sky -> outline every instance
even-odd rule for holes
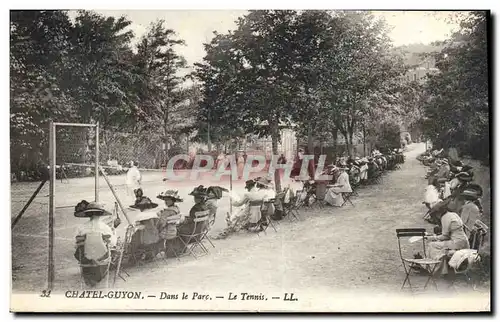
[[[151,23],[158,19],[164,19],[168,27],[175,30],[180,38],[186,41],[186,46],[180,47],[179,51],[186,59],[189,65],[202,60],[205,53],[202,45],[212,38],[214,30],[223,33],[236,27],[235,21],[239,17],[245,15],[248,11],[240,10],[96,10],[97,12],[107,16],[117,16],[126,15],[132,23],[130,27],[136,35],[135,42],[144,34]],[[427,44],[437,40],[445,40],[456,26],[448,24],[445,19],[451,13],[443,11],[377,11],[374,15],[385,18],[391,30],[390,36],[396,46],[413,43],[420,43]]]

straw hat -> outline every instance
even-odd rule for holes
[[[178,191],[176,190],[168,190],[166,191],[161,193],[156,197],[161,200],[171,199],[175,201],[176,202],[181,202],[183,201],[178,194]]]
[[[456,177],[458,179],[461,181],[468,182],[472,181],[472,175],[466,172],[461,172],[457,174]]]
[[[471,191],[477,194],[478,197],[482,197],[483,193],[483,190],[481,186],[477,184],[473,183],[472,184],[468,184],[465,190],[466,191]]]
[[[106,210],[105,210],[103,205],[95,202],[90,202],[90,203],[85,200],[80,201],[75,207],[74,217],[83,218],[95,216],[108,216],[112,214]]]
[[[479,195],[478,191],[471,189],[465,189],[460,195],[466,199],[471,200],[475,200],[479,198],[480,198],[480,193]]]

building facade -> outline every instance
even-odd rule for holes
[[[406,77],[408,81],[415,81],[420,83],[424,83],[426,81],[427,75],[437,74],[439,70],[436,67],[436,63],[434,58],[433,57],[429,57],[424,60],[417,66],[407,71]]]

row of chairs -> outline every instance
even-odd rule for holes
[[[132,236],[139,231],[145,228],[143,225],[131,225],[127,228],[124,240],[118,239],[117,245],[113,247],[108,247],[102,239],[101,233],[95,235],[87,234],[86,239],[99,239],[100,242],[94,243],[92,245],[103,246],[96,250],[106,254],[100,262],[85,262],[84,257],[84,252],[80,253],[79,263],[80,269],[80,284],[83,289],[87,283],[85,282],[84,273],[89,270],[95,270],[106,267],[106,271],[101,273],[106,275],[104,282],[107,289],[109,286],[109,278],[111,273],[114,272],[113,287],[119,278],[126,282],[126,277],[130,276],[122,265],[124,258],[131,258],[135,263],[142,264],[142,257],[145,255],[156,256],[156,249],[150,248],[146,248],[141,251],[132,248]],[[178,260],[185,255],[190,255],[196,259],[200,256],[195,250],[201,249],[201,255],[209,254],[209,249],[205,244],[206,241],[214,248],[216,248],[208,234],[211,225],[210,218],[210,210],[195,213],[193,232],[187,234],[179,232],[175,238],[169,240],[165,240],[163,247],[165,253],[163,257],[166,262],[167,258],[167,253],[171,252],[175,257]],[[175,241],[179,241],[183,246],[183,250],[179,252],[172,246]],[[115,204],[114,214],[118,214],[118,206]]]

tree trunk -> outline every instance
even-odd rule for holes
[[[366,157],[366,131],[364,123],[363,126],[363,156]]]
[[[332,132],[333,142],[333,164],[334,162],[335,164],[338,153],[337,148],[338,132],[338,128],[334,128]]]
[[[349,136],[350,146],[349,153],[349,157],[352,158],[354,157],[354,150],[353,135],[352,131],[348,134]]]
[[[314,139],[312,132],[312,127],[310,123],[309,123],[308,127],[307,142],[307,153],[309,154],[313,154],[314,152],[314,143],[313,139]]]
[[[315,155],[314,138],[313,134],[312,127],[311,123],[309,123],[308,128],[308,148],[307,154],[311,155]],[[315,162],[316,161],[312,160],[312,170],[309,170],[313,172],[311,173],[313,174],[309,173],[309,175],[314,177],[315,169]],[[308,168],[309,169],[310,169],[309,165]]]
[[[271,131],[272,145],[272,151],[274,156],[278,156],[278,143],[280,138],[280,134],[278,126],[279,124],[275,122],[271,123],[270,121],[270,123],[272,127]],[[281,180],[280,175],[278,169],[275,169],[275,171],[274,175],[276,192],[281,192]]]

